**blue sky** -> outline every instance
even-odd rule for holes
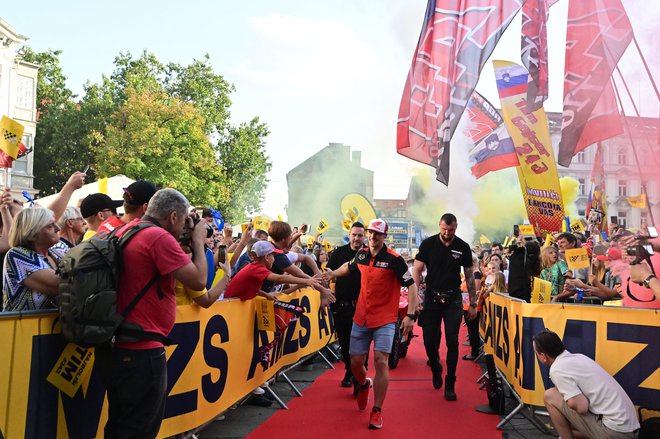
[[[273,216],[283,214],[286,201],[286,172],[331,142],[341,142],[363,151],[363,166],[376,172],[374,190],[376,198],[406,198],[409,176],[418,166],[395,153],[396,118],[403,85],[422,23],[426,0],[345,0],[325,1],[259,0],[248,2],[224,1],[73,1],[57,2],[38,0],[30,3],[31,16],[20,2],[5,2],[0,16],[22,34],[30,38],[27,44],[39,51],[49,48],[62,49],[61,61],[71,89],[81,94],[84,81],[98,82],[103,74],[111,74],[113,58],[121,51],[129,51],[136,55],[146,49],[164,62],[172,61],[186,64],[208,53],[216,71],[237,87],[232,99],[232,122],[238,123],[258,116],[271,127],[266,149],[274,162],[263,211]],[[549,26],[551,95],[545,110],[560,111],[563,75],[563,57],[567,0],[562,0],[552,8]],[[652,29],[660,20],[658,7],[648,9],[647,2],[624,0],[637,35],[658,78],[658,57],[651,52]],[[520,17],[517,16],[492,57],[519,62]],[[489,63],[484,69],[478,89],[498,107],[492,68]],[[649,85],[640,80],[630,83],[640,98],[652,93]],[[657,102],[642,102],[643,113],[657,116]],[[622,64],[637,78],[641,77],[635,62]]]

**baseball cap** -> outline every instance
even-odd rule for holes
[[[258,241],[252,245],[251,252],[255,253],[257,257],[261,257],[266,256],[274,252],[274,247],[270,242],[266,241]]]
[[[606,253],[601,255],[596,256],[597,261],[598,260],[605,261],[610,261],[617,260],[621,259],[622,255],[621,251],[619,248],[613,247],[609,247],[611,248],[607,249]]]
[[[95,193],[89,195],[82,200],[80,207],[81,214],[83,218],[87,218],[93,216],[106,209],[110,209],[114,210],[123,205],[123,200],[112,200],[108,195],[101,193]]]
[[[134,182],[124,189],[123,199],[125,204],[134,205],[141,205],[149,202],[152,196],[156,193],[157,189],[153,183],[141,180]]]
[[[377,218],[370,221],[367,230],[383,234],[387,234],[388,228],[388,227],[387,223],[383,220],[379,218]]]

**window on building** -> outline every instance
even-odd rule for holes
[[[621,212],[620,210],[618,218],[618,224],[620,227],[627,228],[627,217],[628,213],[626,212]]]
[[[586,182],[585,178],[578,178],[579,186],[579,195],[584,195],[586,194],[586,190],[585,183]]]
[[[583,151],[578,152],[575,157],[576,158],[576,162],[582,164],[586,162],[586,153]]]
[[[34,103],[34,78],[19,75],[17,78],[16,94],[16,106],[19,108],[32,110]]]
[[[620,165],[625,165],[627,164],[627,160],[625,151],[622,149],[620,149],[617,154],[617,163]]]
[[[619,180],[618,183],[618,196],[627,196],[627,182],[624,180]]]
[[[17,173],[23,174],[27,174],[28,168],[27,163],[28,165],[27,155],[23,155],[25,156],[21,157],[14,161],[12,168],[12,172]],[[30,149],[32,140],[30,135],[26,134],[22,136],[22,142],[28,150]]]

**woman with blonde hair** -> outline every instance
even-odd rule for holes
[[[59,259],[56,253],[49,251],[51,247],[59,241],[59,231],[52,210],[41,207],[31,207],[20,211],[15,218],[9,233],[9,243],[11,247],[7,253],[4,261],[3,280],[3,311],[18,311],[57,308],[56,297],[58,293],[60,279],[56,272]]]
[[[567,263],[559,258],[558,250],[555,247],[549,246],[543,248],[541,252],[541,271],[540,278],[550,282],[552,286],[551,293],[553,300],[562,292],[566,278],[565,275],[568,270]]]

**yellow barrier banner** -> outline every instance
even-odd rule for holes
[[[192,430],[206,423],[273,376],[277,371],[326,346],[333,338],[334,328],[330,317],[319,312],[320,300],[319,293],[309,288],[281,297],[286,301],[302,307],[306,312],[287,328],[272,350],[269,363],[261,366],[259,350],[273,340],[274,333],[259,330],[256,315],[257,301],[233,299],[219,301],[206,309],[191,304],[177,307],[176,324],[168,336],[174,343],[167,347],[168,391],[164,418],[158,437],[169,437]],[[5,438],[101,438],[107,417],[107,404],[99,367],[95,362],[72,397],[48,382],[48,376],[59,363],[68,344],[54,323],[57,313],[0,313],[0,349],[3,354],[0,359],[0,431]]]
[[[547,233],[561,230],[561,223],[564,217],[564,209],[557,168],[551,142],[546,115],[542,107],[534,112],[528,112],[526,103],[528,74],[524,67],[507,61],[493,61],[498,91],[501,101],[502,115],[509,133],[513,141],[520,165],[516,167],[529,221],[535,228],[534,236],[543,236]]]
[[[480,320],[480,333],[484,341],[484,352],[492,355],[497,366],[525,404],[543,406],[543,396],[546,389],[552,386],[548,375],[549,369],[538,362],[532,344],[532,337],[545,328],[555,331],[562,339],[568,351],[583,354],[593,359],[618,381],[636,406],[652,410],[660,410],[660,377],[658,362],[660,351],[660,313],[653,309],[633,308],[615,308],[596,305],[568,304],[530,304],[499,294],[490,294],[486,300]]]
[[[531,295],[531,303],[545,303],[550,302],[551,298],[552,287],[552,283],[537,277],[533,277],[533,287]]]
[[[569,269],[589,268],[591,264],[587,249],[583,247],[580,248],[568,249],[565,250],[566,263],[567,263]]]

